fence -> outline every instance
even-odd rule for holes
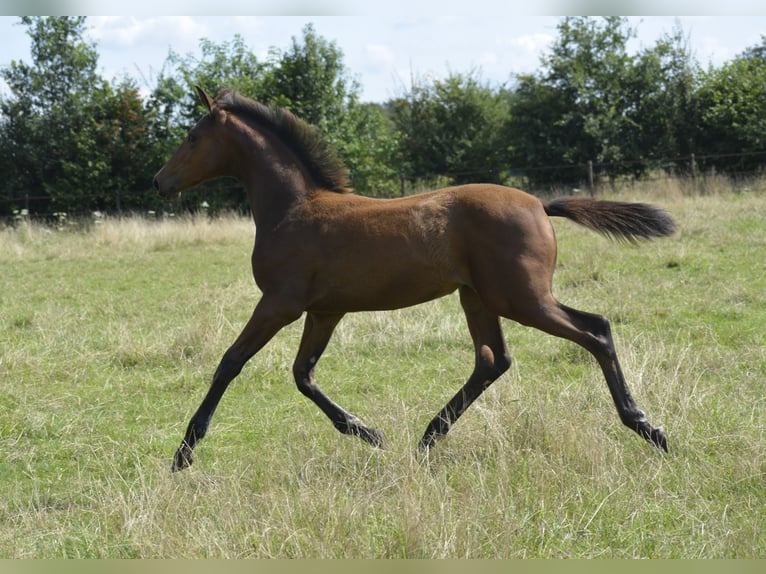
[[[685,181],[693,192],[703,190],[705,178],[715,171],[714,164],[728,159],[731,166],[738,162],[747,169],[728,169],[723,173],[728,179],[738,180],[763,176],[766,171],[766,151],[681,156],[672,158],[601,163],[592,161],[586,163],[519,167],[515,166],[482,168],[422,177],[409,177],[401,175],[397,184],[389,185],[388,189],[398,189],[398,194],[404,196],[456,182],[472,181],[512,185],[538,195],[564,194],[575,192],[586,192],[593,196],[604,180],[611,186],[617,182],[607,174],[632,172],[642,175],[631,180],[652,181],[672,179]],[[231,199],[228,209],[245,209],[243,188],[238,185],[216,185],[217,191],[210,190],[184,196],[182,203],[168,204],[153,196],[154,191],[142,190],[135,195],[150,195],[153,199],[145,203],[143,213],[174,210],[181,213],[198,210],[204,203],[214,203],[213,196],[221,192]],[[11,222],[20,217],[56,221],[62,217],[61,210],[54,210],[52,197],[45,195],[30,193],[19,197],[0,198],[0,221]],[[100,210],[112,213],[121,213],[127,194],[118,192],[109,206],[100,197]],[[65,215],[72,217],[90,216],[92,212],[70,212]],[[130,212],[139,212],[134,207]],[[623,180],[631,177],[622,175]]]
[[[729,169],[719,172],[734,181],[763,176],[766,171],[766,151],[752,152],[679,156],[673,158],[603,162],[586,161],[587,163],[505,168],[495,167],[467,171],[453,172],[426,178],[400,176],[399,188],[401,196],[419,191],[438,181],[476,181],[509,184],[539,195],[558,194],[584,191],[593,196],[603,182],[613,186],[619,181],[638,180],[646,182],[672,179],[685,181],[691,191],[704,191],[704,179],[716,172],[714,165],[722,160],[747,160],[743,169]],[[631,172],[641,175],[613,177],[608,174]]]

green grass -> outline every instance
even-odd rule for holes
[[[560,261],[553,289],[562,303],[609,316],[628,383],[652,422],[666,427],[671,454],[663,456],[621,425],[595,361],[575,345],[506,321],[504,327],[515,365],[467,413],[429,456],[420,455],[415,446],[429,420],[457,390],[472,368],[472,348],[455,296],[397,312],[350,315],[341,323],[317,371],[320,386],[337,402],[387,434],[388,449],[378,450],[336,432],[320,411],[296,390],[290,373],[302,327],[299,322],[284,330],[248,365],[226,394],[191,470],[171,475],[170,460],[221,356],[248,317],[258,296],[248,269],[253,223],[235,218],[154,223],[111,219],[89,230],[58,232],[31,225],[0,231],[0,557],[303,557],[501,558],[506,557],[766,557],[766,440],[764,436],[766,245],[766,195],[755,193],[654,197],[677,218],[681,232],[673,238],[636,247],[614,244],[566,221],[556,220]]]

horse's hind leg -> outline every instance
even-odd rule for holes
[[[475,367],[470,377],[460,390],[430,422],[419,444],[420,449],[431,448],[437,439],[446,435],[452,425],[479,395],[505,372],[510,367],[511,359],[502,335],[498,316],[488,311],[474,290],[463,286],[460,290],[460,300],[466,316],[470,333],[475,347]]]
[[[335,403],[324,394],[316,383],[314,375],[314,368],[325,349],[336,326],[344,314],[329,314],[307,313],[305,324],[299,351],[293,366],[293,373],[298,389],[318,406],[332,422],[336,429],[343,433],[358,436],[373,446],[381,446],[383,442],[383,435],[379,430],[367,427],[358,418]]]
[[[523,322],[557,336],[574,341],[589,351],[597,360],[602,370],[622,423],[653,444],[667,451],[667,438],[662,429],[653,427],[648,421],[643,411],[636,403],[631,394],[624,377],[617,357],[609,323],[607,319],[601,316],[580,311],[567,307],[557,302],[551,295],[545,305],[539,307],[539,313],[527,317]]]

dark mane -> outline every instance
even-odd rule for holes
[[[330,191],[341,193],[351,193],[348,170],[333,147],[326,141],[315,127],[297,117],[288,110],[263,104],[242,96],[234,90],[223,89],[215,101],[217,105],[247,121],[251,121],[264,126],[273,132],[300,157],[319,186]]]

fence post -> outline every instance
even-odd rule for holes
[[[405,197],[406,187],[406,178],[405,176],[402,172],[400,175],[400,193],[401,197]]]
[[[590,160],[588,160],[588,180],[589,194],[592,198],[594,195],[594,187],[593,166],[593,162]]]
[[[697,189],[697,179],[696,166],[695,155],[693,152],[690,157],[690,163],[692,183],[693,192],[696,193]]]

